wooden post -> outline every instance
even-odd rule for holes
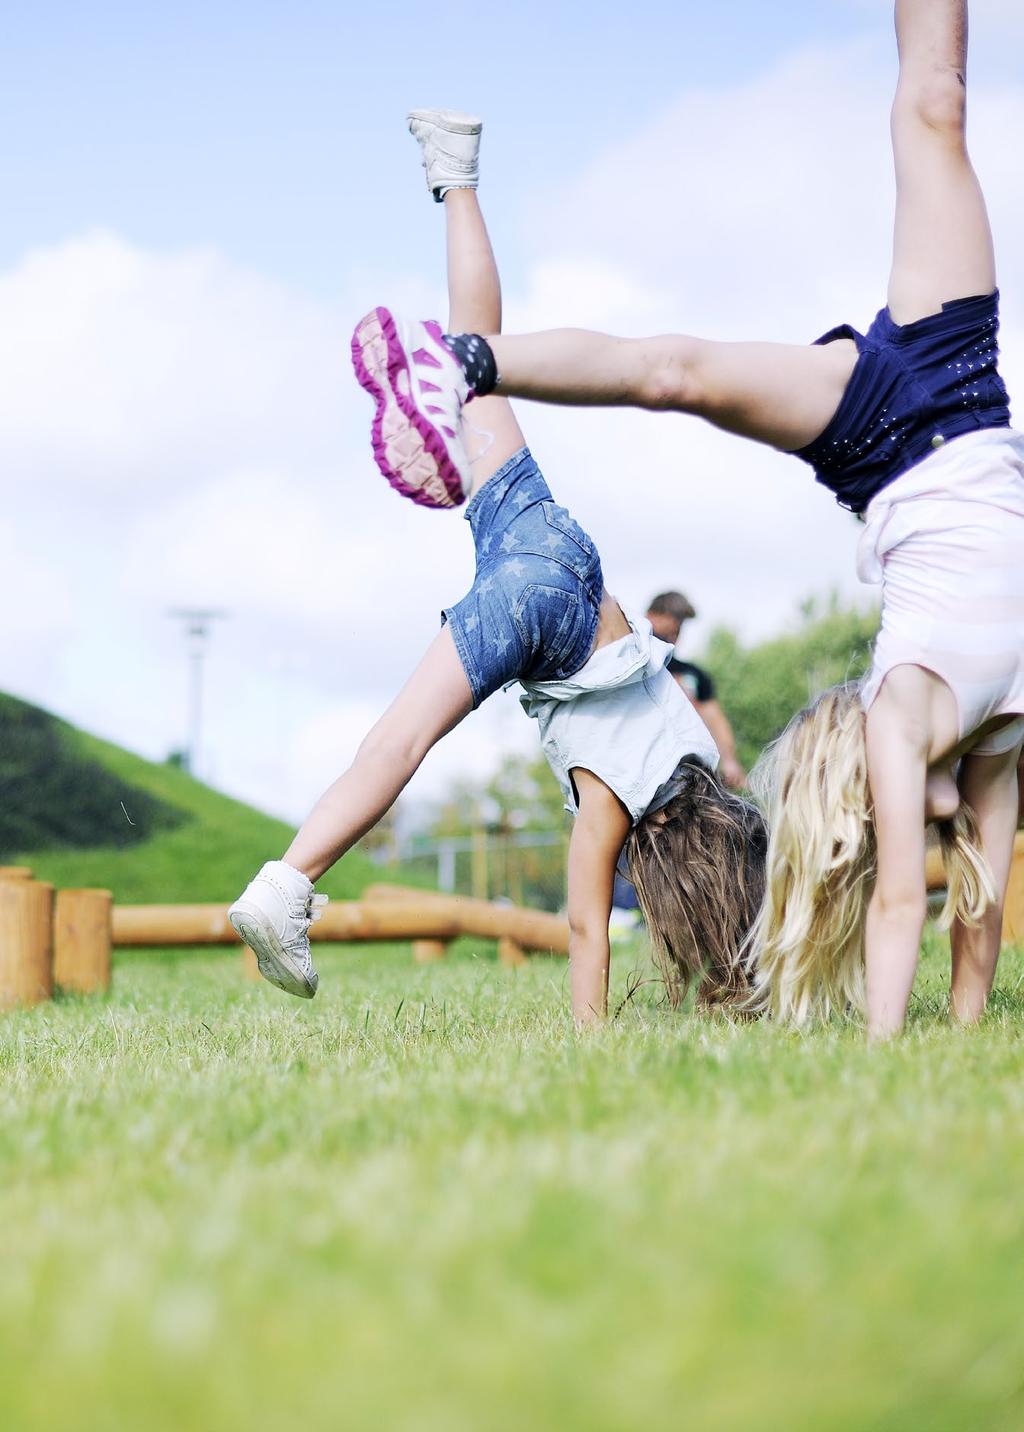
[[[523,860],[521,850],[513,841],[512,837],[507,837],[507,875],[509,896],[515,905],[520,906],[524,905],[524,897],[522,871]]]
[[[473,831],[471,857],[471,885],[474,899],[486,900],[488,895],[488,849],[487,834],[481,825]]]
[[[507,967],[519,967],[527,964],[527,957],[522,946],[509,936],[501,936],[498,941],[498,958],[501,965]]]
[[[243,944],[242,950],[243,972],[246,978],[250,980],[260,980],[262,977],[260,973],[257,959],[255,954],[249,946]]]
[[[451,941],[439,939],[417,939],[412,942],[412,952],[414,961],[419,964],[425,964],[444,959]]]
[[[1016,837],[1004,909],[1002,936],[1002,942],[1024,946],[1024,832],[1020,832]]]
[[[70,889],[57,892],[54,909],[54,983],[65,990],[81,993],[104,992],[110,988],[111,972],[112,892],[100,889]]]
[[[51,997],[53,989],[53,885],[16,877],[0,883],[0,1009],[10,1009],[19,1005],[32,1005]]]
[[[30,868],[25,866],[0,866],[0,881],[18,879],[32,879],[32,872]]]
[[[1019,831],[1015,838],[1010,872],[1005,900],[1001,942],[1024,945],[1024,831]],[[926,882],[929,890],[942,888],[945,883],[941,848],[935,845],[928,850],[926,861]]]

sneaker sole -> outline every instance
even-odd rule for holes
[[[426,414],[421,412],[412,395],[414,381],[393,315],[385,308],[377,307],[358,322],[351,341],[352,359],[357,380],[375,401],[376,409],[372,426],[373,455],[381,473],[396,490],[418,504],[434,508],[451,508],[465,501],[461,477],[449,455],[445,439]]]
[[[447,132],[462,135],[474,135],[482,133],[482,120],[473,116],[459,116],[459,112],[431,109],[410,110],[407,115],[407,122],[419,121],[427,123]]]
[[[318,985],[318,976],[314,970],[307,976],[283,947],[273,929],[258,910],[240,901],[228,910],[228,918],[239,937],[255,954],[260,974],[272,985],[298,998],[310,999],[315,996]]]

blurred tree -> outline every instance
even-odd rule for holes
[[[749,769],[766,745],[779,734],[793,714],[827,686],[860,677],[869,665],[871,643],[877,630],[878,612],[841,605],[835,592],[823,604],[811,599],[801,604],[799,625],[791,632],[750,647],[743,646],[734,632],[723,627],[712,632],[700,661],[711,671],[718,687],[719,699],[734,728],[740,760]]]
[[[468,835],[482,827],[492,833],[507,833],[513,831],[549,831],[559,829],[563,822],[561,791],[542,753],[530,756],[510,752],[502,757],[495,772],[487,778],[477,781],[466,779],[453,783],[447,798],[437,811],[428,828],[430,835],[435,837]]]

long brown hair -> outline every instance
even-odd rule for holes
[[[763,897],[767,835],[765,821],[756,806],[726,790],[717,775],[693,757],[680,762],[681,787],[664,808],[641,820],[627,839],[626,860],[648,927],[653,949],[673,1004],[677,1004],[693,982],[701,1005],[734,1006],[750,996],[751,980],[747,939]]]

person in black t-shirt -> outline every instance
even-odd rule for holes
[[[746,783],[746,774],[737,756],[734,735],[729,721],[717,700],[714,682],[709,672],[694,663],[673,656],[669,663],[669,670],[695,707],[714,739],[721,757],[721,775],[726,784],[734,788],[740,788]],[[679,639],[683,623],[696,615],[695,608],[680,591],[668,591],[656,595],[649,604],[647,614],[655,635],[675,646]]]

